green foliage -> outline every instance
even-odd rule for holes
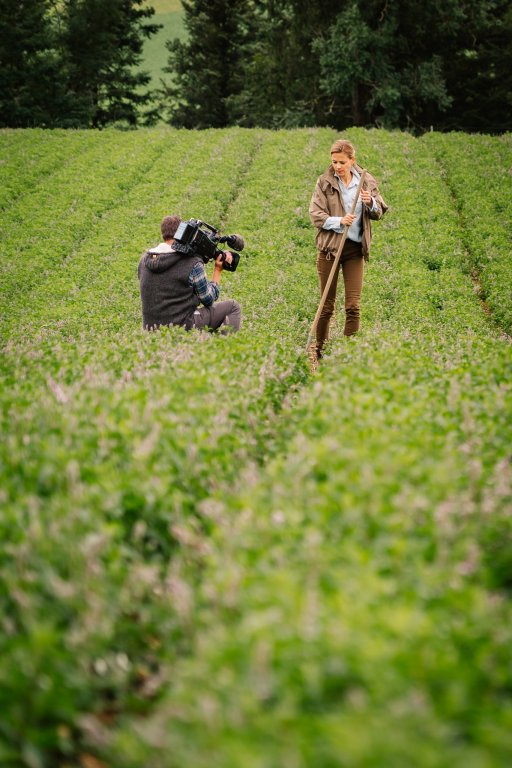
[[[0,405],[0,762],[22,768],[236,766],[395,766],[497,768],[511,763],[511,663],[512,349],[507,331],[510,251],[507,244],[510,138],[427,135],[420,140],[399,132],[348,130],[362,164],[376,174],[391,211],[376,227],[363,296],[363,329],[357,338],[344,339],[337,321],[329,351],[317,373],[310,372],[303,346],[319,299],[308,205],[316,178],[325,167],[334,133],[326,129],[279,131],[234,129],[197,132],[165,129],[130,132],[1,131],[2,215]],[[172,211],[242,233],[247,243],[238,271],[222,277],[222,295],[237,298],[243,306],[243,329],[231,338],[167,328],[152,334],[142,332],[136,268],[141,252],[159,240],[158,221]],[[489,317],[470,274],[476,270],[488,293]],[[472,181],[477,160],[480,183]]]
[[[348,106],[347,110],[353,124],[379,123],[390,128],[405,125],[409,127],[419,125],[424,113],[433,103],[438,111],[445,111],[453,100],[447,93],[441,56],[429,50],[420,57],[415,58],[405,46],[396,40],[400,27],[399,17],[389,15],[383,11],[384,22],[375,29],[365,19],[364,10],[354,1],[337,17],[336,21],[330,28],[326,40],[316,40],[312,47],[318,52],[322,73],[321,86],[327,95]]]
[[[510,130],[510,121],[509,117],[512,101],[510,74],[512,62],[512,6],[505,0],[480,5],[486,17],[481,21],[477,18],[477,33],[465,41],[466,46],[459,49],[449,65],[445,67],[448,88],[453,97],[452,108],[442,123],[443,130],[467,130],[483,132],[500,133]],[[460,82],[464,82],[464,87],[460,88]]]
[[[57,124],[61,112],[65,112],[70,106],[61,72],[62,64],[58,49],[58,34],[52,23],[50,11],[53,4],[50,0],[29,0],[21,4],[16,0],[2,0],[0,19],[0,63],[2,74],[0,81],[0,127],[7,126],[13,127]]]
[[[319,98],[316,73],[318,64],[310,51],[312,35],[318,34],[328,21],[333,4],[331,0],[323,0],[312,5],[301,0],[250,2],[187,0],[183,5],[186,27],[188,31],[187,41],[168,42],[170,52],[168,72],[173,74],[173,85],[162,94],[162,107],[172,125],[201,128],[231,125],[271,127],[292,127],[325,123],[325,102]]]
[[[466,137],[462,142],[460,134],[438,135],[425,135],[424,140],[432,151],[456,200],[464,235],[466,269],[472,273],[481,298],[486,301],[494,317],[507,333],[512,334],[512,264],[509,257],[512,222],[512,203],[509,199],[511,169],[510,165],[511,135],[507,134],[496,140],[484,136]]]
[[[333,10],[333,0],[322,0],[312,4],[303,0],[288,0],[284,2],[245,3],[241,17],[236,41],[239,51],[239,62],[233,74],[233,91],[227,100],[227,112],[230,123],[247,126],[262,126],[274,128],[325,125],[328,106],[318,89],[318,60],[312,53],[312,40],[324,30]]]
[[[135,125],[142,120],[144,106],[151,100],[151,94],[140,88],[148,84],[150,76],[137,68],[142,58],[143,39],[157,33],[158,25],[145,22],[155,13],[140,0],[87,0],[33,0],[22,4],[4,0],[0,24],[0,62],[5,75],[0,86],[0,126],[21,127],[101,127],[113,123]]]
[[[90,0],[86,3],[76,0],[64,0],[62,14],[63,32],[62,37],[67,73],[67,85],[73,97],[76,125],[98,127],[118,122],[136,126],[140,115],[140,108],[150,100],[150,94],[140,92],[140,87],[148,84],[150,78],[147,73],[132,71],[141,62],[144,37],[149,37],[158,31],[158,25],[143,23],[154,14],[153,8],[141,7],[143,0],[111,0],[107,4],[102,0]],[[87,45],[82,44],[85,37]]]
[[[354,0],[341,11],[329,29],[326,37],[315,40],[312,46],[319,56],[321,71],[320,83],[322,88],[339,106],[347,110],[346,124],[374,124],[422,132],[432,125],[439,129],[451,127],[498,132],[508,129],[506,114],[509,108],[509,74],[504,71],[510,64],[512,35],[507,2],[481,2],[474,0],[420,3],[400,2],[392,4]],[[502,58],[499,62],[499,76],[496,67],[486,65],[486,58],[499,59],[490,52],[498,38],[502,41]],[[477,92],[481,94],[480,104],[475,98]]]
[[[188,35],[187,42],[170,43],[169,71],[174,75],[173,84],[162,96],[162,110],[172,125],[194,127],[237,125],[279,128],[330,124],[342,129],[355,125],[375,125],[421,133],[433,126],[438,130],[456,129],[500,133],[510,128],[512,53],[512,14],[508,0],[431,0],[427,2],[364,0],[337,3],[332,0],[312,3],[301,0],[252,0],[244,2],[189,0],[183,4]]]
[[[185,41],[176,38],[168,42],[169,64],[165,71],[173,74],[173,83],[164,88],[163,112],[174,125],[187,128],[223,127],[229,123],[225,107],[225,100],[231,92],[232,86],[231,81],[239,60],[236,41],[238,17],[244,1],[236,0],[228,5],[222,0],[184,0],[182,4],[187,37]]]

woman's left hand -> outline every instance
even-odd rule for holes
[[[366,190],[362,189],[360,194],[362,202],[368,205],[371,205],[372,201],[372,197],[370,192]]]

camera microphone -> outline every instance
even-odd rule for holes
[[[242,251],[245,245],[244,240],[242,236],[237,234],[232,234],[221,238],[221,242],[226,242],[228,246],[236,251]]]

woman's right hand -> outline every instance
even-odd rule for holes
[[[346,214],[345,216],[340,218],[341,223],[345,226],[349,227],[355,221],[356,217],[354,214]]]

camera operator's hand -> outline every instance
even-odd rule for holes
[[[215,261],[213,276],[213,282],[220,283],[220,276],[223,269],[223,264],[224,256],[223,254],[219,254]]]
[[[220,274],[224,268],[224,264],[231,264],[233,261],[233,256],[231,252],[227,251],[222,253],[216,258],[213,279],[214,282],[220,282]]]

